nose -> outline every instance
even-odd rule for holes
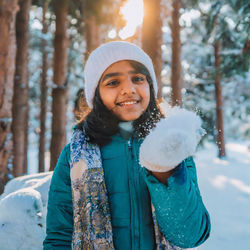
[[[136,91],[135,86],[131,78],[130,77],[126,77],[126,80],[125,78],[121,86],[122,87],[121,89],[121,93],[122,95],[127,94],[134,94]]]

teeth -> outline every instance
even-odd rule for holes
[[[129,101],[131,102],[124,102],[120,104],[122,105],[127,105],[136,104],[138,102],[134,101]]]

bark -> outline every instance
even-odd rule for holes
[[[46,123],[47,101],[47,82],[48,60],[48,54],[46,49],[48,44],[47,43],[46,39],[42,39],[42,65],[41,82],[40,89],[41,93],[40,100],[40,124],[39,145],[39,172],[44,172],[45,170],[45,154],[46,136],[45,138],[46,130]],[[48,7],[49,1],[47,0],[43,2],[43,15],[42,19],[43,29],[42,31],[43,35],[46,35],[48,31],[48,26],[46,18],[46,14]]]
[[[158,84],[158,92],[157,97],[160,98],[162,97],[162,83],[161,79],[162,63],[162,54],[161,50],[162,40],[162,30],[161,7],[161,0],[154,0],[156,1],[148,0],[144,0],[144,15],[142,29],[142,47],[145,52],[150,56],[153,62],[157,80]]]
[[[83,0],[81,4],[81,12],[83,16],[82,20],[84,24],[85,29],[84,30],[84,38],[86,42],[86,48],[84,60],[86,62],[90,53],[99,46],[101,45],[101,34],[100,25],[97,21],[95,14],[94,16],[95,11],[92,10],[93,6],[88,0]]]
[[[66,142],[66,115],[67,93],[66,79],[67,61],[67,48],[68,44],[67,31],[67,17],[69,0],[61,0],[63,1],[56,0],[55,3],[56,25],[55,37],[54,42],[54,63],[53,67],[54,71],[53,79],[54,83],[54,87],[52,93],[52,135],[50,149],[50,170],[54,169],[58,158],[62,149]]]
[[[24,166],[23,170],[24,174],[28,172],[28,143],[29,121],[29,103],[27,100],[27,109],[25,121],[24,127],[25,133],[24,150],[25,153],[24,158]],[[29,92],[26,94],[29,95]]]
[[[171,25],[172,43],[172,51],[171,70],[171,74],[172,96],[172,106],[177,106],[175,105],[181,106],[182,104],[182,98],[181,91],[182,87],[181,70],[181,47],[180,30],[181,30],[179,22],[180,14],[181,0],[172,0],[172,21]]]
[[[215,66],[216,67],[215,84],[216,107],[216,114],[217,140],[217,144],[219,151],[219,157],[224,157],[226,154],[225,147],[224,134],[223,115],[223,102],[222,93],[221,80],[220,65],[221,61],[220,54],[220,42],[216,41],[214,45]]]
[[[243,54],[247,54],[250,49],[250,38],[248,38],[244,45],[244,46],[242,50]]]
[[[13,84],[15,69],[15,57],[16,53],[15,34],[15,25],[16,13],[18,10],[18,0],[1,0],[0,3],[0,194],[3,192],[4,186],[9,179],[9,172],[8,163],[9,165],[11,160],[12,142],[11,128],[12,106],[13,88]]]
[[[85,61],[86,61],[90,53],[101,44],[101,38],[100,25],[97,23],[96,18],[94,15],[90,15],[88,14],[86,9],[84,9],[84,13],[85,19],[84,17],[85,31],[86,49]]]
[[[16,67],[14,85],[14,91],[12,111],[13,115],[12,131],[13,133],[13,172],[14,176],[20,176],[26,173],[27,167],[27,138],[28,104],[28,95],[29,91],[28,80],[28,57],[29,35],[29,12],[31,4],[31,0],[19,0],[19,10],[16,17],[16,40],[17,44],[16,61]]]

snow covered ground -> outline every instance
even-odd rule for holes
[[[216,157],[217,150],[214,144],[206,144],[204,149],[199,150],[195,158],[197,169],[199,184],[203,200],[206,205],[211,217],[212,227],[211,237],[201,247],[200,245],[199,250],[237,250],[239,249],[250,250],[250,163],[250,143],[242,142],[231,142],[226,145],[227,151],[227,158],[221,160]],[[43,239],[45,235],[45,223],[47,200],[47,191],[49,187],[51,177],[51,173],[44,173],[16,178],[6,186],[6,191],[0,198],[0,250],[12,250],[16,249],[31,250],[41,249]],[[31,168],[29,173],[35,173]]]
[[[0,250],[14,250],[18,249],[23,250],[41,250],[44,237],[45,237],[45,223],[47,210],[48,192],[51,180],[52,172],[48,172],[39,174],[29,175],[16,178],[10,181],[5,187],[4,193],[0,197]]]
[[[207,144],[204,149],[198,152],[195,161],[196,161],[199,184],[203,200],[206,205],[211,217],[212,229],[210,237],[203,245],[199,247],[199,250],[237,250],[239,249],[250,250],[250,147],[249,149],[250,143],[231,142],[226,144],[227,156],[223,161],[216,157],[217,150],[215,146],[211,144]]]

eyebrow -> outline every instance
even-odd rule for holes
[[[102,80],[102,82],[103,82],[109,78],[116,76],[120,76],[124,74],[119,72],[113,72],[115,73],[111,73],[105,74],[105,75]],[[134,70],[132,71],[127,72],[130,74],[139,74],[137,73],[143,74],[137,71]]]

